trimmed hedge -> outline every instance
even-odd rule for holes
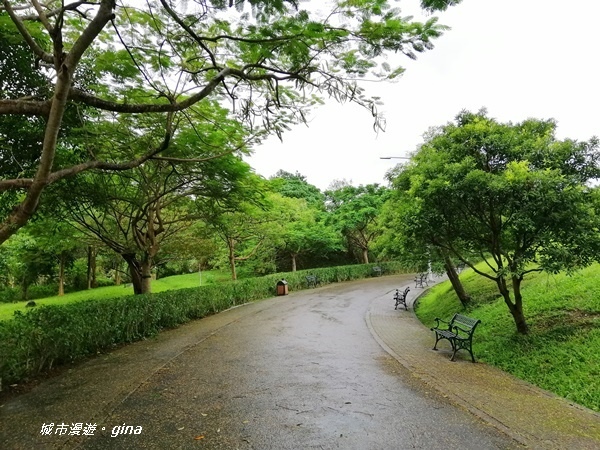
[[[17,312],[13,319],[0,322],[0,385],[16,383],[58,365],[69,363],[110,348],[115,345],[132,342],[158,333],[161,329],[172,328],[189,321],[217,313],[237,305],[274,296],[277,281],[284,278],[290,291],[306,289],[306,275],[317,275],[320,285],[365,278],[373,275],[372,267],[376,265],[382,267],[384,274],[407,272],[397,262],[376,264],[344,266],[276,274],[263,277],[207,286],[169,291],[155,294],[131,296],[109,299],[84,301],[63,305],[36,307],[25,313]]]

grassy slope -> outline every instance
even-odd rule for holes
[[[600,265],[594,265],[571,276],[539,274],[529,276],[523,283],[524,313],[530,328],[530,334],[526,336],[518,335],[512,318],[494,283],[470,271],[465,272],[460,276],[467,291],[474,298],[474,304],[465,314],[482,320],[474,335],[474,353],[479,360],[496,366],[518,377],[596,411],[600,410]],[[435,287],[418,302],[417,315],[427,325],[433,325],[434,317],[449,318],[456,312],[464,312],[449,283],[449,281]]]
[[[133,287],[129,284],[125,284],[120,286],[111,286],[76,292],[66,294],[61,297],[56,296],[43,299],[35,299],[36,305],[48,304],[52,304],[56,305],[91,299],[105,299],[133,295]],[[167,277],[152,282],[152,292],[161,292],[165,291],[192,287],[196,287],[200,285],[200,277],[198,273],[193,273],[189,274]],[[28,302],[24,301],[15,303],[0,303],[0,320],[6,320],[13,316],[14,311],[22,311],[26,310],[25,304]],[[214,271],[210,272],[202,272],[202,285],[211,284],[215,282],[226,281],[230,279],[228,274]]]

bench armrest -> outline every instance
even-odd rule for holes
[[[468,335],[471,335],[473,330],[472,328],[468,329],[463,328],[453,324],[452,329],[456,331],[455,332],[458,336],[459,332],[461,332]]]
[[[450,330],[451,330],[450,322],[444,320],[436,317],[434,320],[436,321],[436,325],[432,328],[433,331],[433,328],[440,328],[440,323],[446,324],[449,331]]]

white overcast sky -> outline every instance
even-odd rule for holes
[[[485,106],[490,116],[502,121],[518,122],[531,117],[557,120],[557,137],[585,140],[600,133],[600,0],[465,0],[460,4],[438,15],[441,23],[452,28],[435,41],[435,48],[419,56],[417,61],[403,60],[406,73],[395,83],[363,84],[369,94],[381,96],[384,104],[381,108],[388,124],[384,133],[374,134],[372,117],[367,111],[355,105],[330,103],[314,111],[309,126],[299,125],[284,135],[282,144],[277,138],[271,138],[258,147],[248,161],[258,174],[269,177],[281,169],[306,176],[308,182],[325,191],[333,180],[346,179],[355,185],[374,183],[385,184],[384,174],[400,160],[381,160],[380,156],[402,156],[414,151],[428,127],[448,123],[464,108],[475,112]],[[399,2],[403,15],[419,15],[418,0],[404,0]]]

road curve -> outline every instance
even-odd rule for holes
[[[337,284],[245,305],[164,333],[156,338],[124,347],[75,367],[41,384],[28,393],[10,399],[0,406],[0,449],[80,448],[85,449],[288,449],[507,449],[520,448],[514,441],[429,389],[383,350],[372,336],[365,320],[371,302],[384,296],[391,298],[389,278],[398,284],[407,280],[399,276]],[[89,432],[91,424],[96,426],[92,435],[73,434],[79,422]],[[49,435],[40,434],[43,425],[55,424]]]

